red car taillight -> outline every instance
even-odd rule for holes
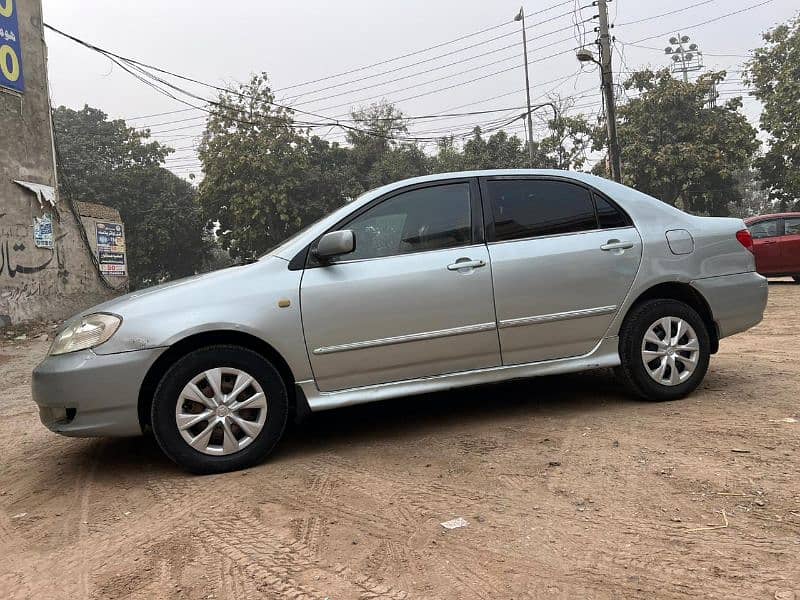
[[[744,229],[736,232],[736,238],[746,249],[752,253],[754,252],[754,248],[753,239],[751,234],[748,229]]]

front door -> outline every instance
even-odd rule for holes
[[[779,243],[782,226],[781,219],[771,219],[769,220],[760,221],[749,226],[749,230],[753,238],[754,252],[756,263],[756,270],[763,275],[782,273],[782,268],[781,251]]]
[[[331,391],[500,365],[500,355],[493,301],[491,269],[487,248],[483,242],[480,209],[476,183],[470,180],[456,180],[440,184],[401,190],[377,201],[351,220],[336,227],[354,231],[356,250],[326,265],[307,267],[301,282],[301,302],[304,333],[315,380],[321,391]]]
[[[487,237],[492,264],[502,360],[505,365],[535,362],[581,355],[590,352],[604,335],[633,282],[641,259],[641,238],[625,213],[607,199],[582,186],[564,180],[496,178],[483,181],[484,198],[487,203]]]

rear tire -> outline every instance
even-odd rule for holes
[[[710,338],[703,320],[694,309],[682,302],[670,299],[648,300],[633,308],[625,320],[620,331],[619,347],[621,364],[615,371],[622,383],[636,396],[649,401],[665,401],[683,398],[696,389],[708,369],[710,354]]]
[[[151,411],[152,429],[158,443],[166,455],[178,465],[191,472],[201,474],[216,473],[247,468],[263,460],[274,448],[282,436],[288,417],[288,398],[286,388],[280,374],[271,363],[254,351],[234,345],[214,345],[194,350],[177,361],[166,373],[157,387]]]

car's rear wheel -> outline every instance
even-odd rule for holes
[[[178,360],[165,374],[156,391],[151,411],[153,433],[167,456],[183,468],[196,473],[215,473],[245,468],[262,460],[275,446],[283,434],[288,417],[288,399],[284,383],[274,366],[257,353],[245,348],[229,345],[218,345],[197,349]]]
[[[658,299],[644,302],[634,308],[625,320],[620,332],[620,356],[622,363],[616,370],[619,379],[636,395],[646,400],[663,401],[685,397],[697,387],[704,377],[708,367],[710,355],[710,339],[705,323],[695,310],[683,302],[669,299]]]

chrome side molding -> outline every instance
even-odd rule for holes
[[[585,309],[540,315],[512,319],[502,320],[499,323],[499,328],[506,328],[573,319],[602,315],[613,313],[617,309],[616,305],[607,306]]]
[[[480,332],[493,330],[496,326],[494,322],[486,322],[467,326],[431,331],[392,337],[361,341],[337,345],[327,346],[314,349],[312,354],[321,355],[352,350],[370,348],[412,342],[455,336],[470,333]]]

